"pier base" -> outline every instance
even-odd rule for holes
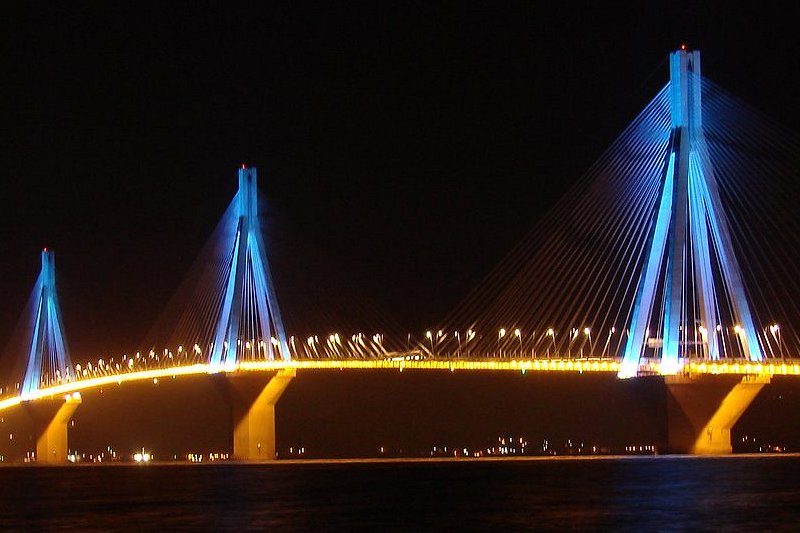
[[[731,429],[753,401],[764,386],[770,383],[770,376],[705,375],[701,376],[666,376],[667,396],[668,439],[667,452],[700,455],[732,453]]]
[[[276,460],[275,417],[275,406],[289,383],[295,376],[294,368],[279,371],[265,383],[263,375],[233,375],[224,377],[224,389],[227,400],[231,408],[233,425],[233,457],[238,460],[259,461]]]
[[[40,399],[26,402],[25,407],[33,420],[36,442],[36,462],[42,464],[61,464],[67,462],[68,450],[68,425],[75,411],[82,402],[80,393],[73,393],[64,398],[54,399]]]

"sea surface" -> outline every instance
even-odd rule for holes
[[[51,467],[0,466],[0,531],[181,531],[525,531],[800,531],[800,455],[760,455],[697,458],[670,456],[487,460],[311,461],[264,464],[165,464]]]

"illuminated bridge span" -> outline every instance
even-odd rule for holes
[[[322,370],[393,370],[402,372],[406,370],[461,371],[536,372],[601,373],[617,374],[621,366],[620,361],[608,360],[566,360],[562,359],[540,360],[453,360],[415,359],[413,355],[382,360],[316,360],[243,362],[226,371],[232,374],[286,372],[293,374],[299,371]],[[115,384],[181,376],[211,374],[217,373],[213,365],[198,363],[199,364],[122,372],[118,374],[95,374],[91,377],[54,385],[40,389],[28,396],[12,396],[0,401],[0,411],[18,405],[23,402],[44,398],[51,398]],[[692,375],[722,375],[770,377],[775,376],[800,376],[800,362],[736,363],[693,361],[686,365],[688,373]],[[641,370],[642,374],[663,374],[657,363],[651,363]]]
[[[791,199],[798,197],[796,173],[800,165],[796,140],[701,76],[699,52],[682,49],[670,54],[670,80],[555,209],[440,325],[415,335],[371,331],[292,335],[285,328],[272,278],[260,221],[256,169],[241,166],[238,191],[150,345],[133,353],[74,362],[70,356],[60,315],[52,251],[42,251],[42,270],[25,313],[29,336],[13,356],[23,367],[0,392],[0,410],[24,406],[37,422],[37,460],[47,463],[66,460],[68,420],[81,401],[80,391],[133,381],[206,374],[219,375],[234,420],[233,455],[247,460],[275,458],[274,406],[297,372],[370,369],[403,370],[611,373],[622,379],[664,375],[669,393],[669,449],[692,453],[730,453],[730,428],[773,375],[800,376],[798,327],[800,291],[789,254],[800,248],[796,221],[780,222],[780,215],[793,212]]]

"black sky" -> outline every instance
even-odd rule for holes
[[[793,30],[795,13],[749,8],[633,3],[624,9],[520,3],[359,3],[335,4],[271,2],[264,6],[229,3],[206,5],[190,2],[80,2],[5,2],[0,23],[2,78],[0,85],[0,199],[0,256],[0,332],[5,340],[18,317],[37,272],[41,246],[55,248],[66,324],[74,355],[123,350],[141,340],[185,274],[235,191],[235,167],[242,161],[259,168],[260,186],[269,200],[268,239],[282,306],[292,315],[292,297],[319,286],[357,288],[362,295],[409,330],[433,324],[465,295],[582,173],[667,79],[666,55],[683,41],[702,51],[706,76],[793,128],[798,118],[793,78],[799,45]]]

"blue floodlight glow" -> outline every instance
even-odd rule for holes
[[[626,379],[636,375],[647,343],[647,334],[657,301],[663,305],[660,373],[673,374],[679,371],[683,343],[700,333],[701,356],[713,360],[720,359],[719,343],[715,333],[716,325],[720,324],[718,291],[724,290],[730,305],[744,356],[753,361],[763,361],[763,355],[748,303],[740,270],[735,257],[727,221],[719,195],[713,169],[703,135],[701,97],[700,53],[682,49],[670,54],[670,105],[673,147],[670,152],[657,217],[651,230],[647,259],[638,285],[629,327],[629,334],[618,376]],[[687,295],[687,287],[693,287],[699,314],[699,323],[688,319],[684,305]],[[712,249],[716,253],[723,287],[716,287],[712,262]],[[657,298],[658,281],[663,269],[664,273],[661,298]]]
[[[638,289],[627,342],[619,375],[622,379],[636,376],[643,348],[646,342],[647,330],[655,295],[657,280],[662,264],[672,210],[673,184],[675,152],[671,152],[669,156],[659,208],[646,266],[645,274],[642,278]]]
[[[42,252],[42,268],[33,290],[32,297],[34,304],[33,309],[32,332],[27,364],[22,383],[21,396],[26,397],[37,391],[42,383],[44,377],[51,381],[66,380],[71,376],[71,362],[63,332],[63,325],[57,295],[55,280],[54,254],[45,248]]]
[[[232,233],[232,240],[226,247],[230,250],[230,264],[221,309],[215,331],[210,360],[212,368],[227,367],[235,364],[240,343],[239,334],[242,317],[255,318],[259,329],[260,340],[265,347],[268,360],[276,359],[275,349],[279,350],[278,358],[288,361],[290,357],[289,348],[270,274],[258,216],[256,169],[243,165],[239,170],[239,190],[232,202],[232,215],[235,219],[236,231]]]
[[[701,191],[703,203],[710,223],[711,235],[718,255],[723,277],[730,299],[734,314],[734,319],[738,321],[744,333],[740,338],[744,355],[752,361],[762,361],[764,358],[746,296],[740,269],[733,250],[728,228],[727,220],[713,182],[712,183],[703,172],[704,179],[698,181],[698,187]]]

